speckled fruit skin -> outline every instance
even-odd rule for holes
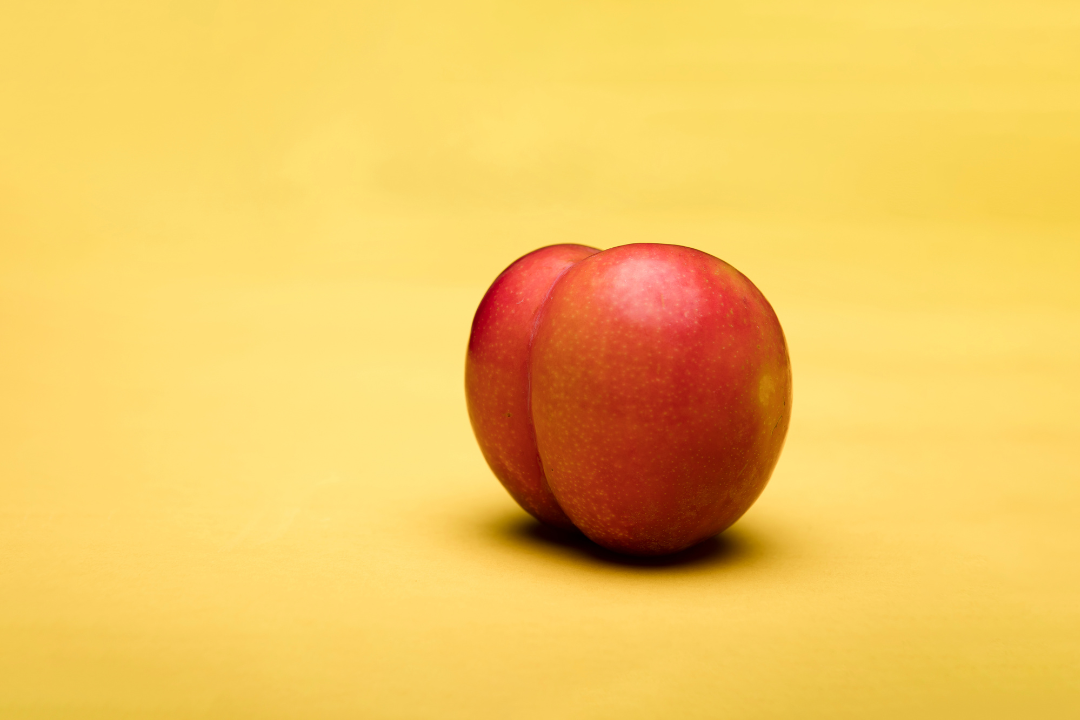
[[[539,520],[564,528],[574,527],[554,498],[543,476],[529,410],[529,352],[538,311],[558,277],[578,261],[599,251],[592,247],[564,244],[541,248],[517,260],[499,275],[484,296],[474,317],[466,358],[466,397],[470,420],[481,450],[490,468],[517,503]]]
[[[503,340],[485,339],[484,343],[517,349],[506,354],[521,359],[516,371],[504,373],[497,393],[474,381],[469,399],[470,413],[481,447],[498,445],[483,418],[513,401],[528,414],[513,445],[538,454],[540,467],[528,486],[546,489],[544,515],[518,500],[538,518],[564,527],[571,523],[600,545],[630,555],[659,555],[679,551],[718,533],[738,519],[760,495],[778,459],[789,423],[792,392],[790,364],[782,329],[770,305],[752,283],[729,265],[700,251],[674,245],[636,244],[583,255],[559,271],[536,277],[527,298],[538,298],[536,309],[505,317],[497,326],[483,326]],[[529,273],[529,255],[511,266],[488,292],[498,298],[508,292],[495,287],[521,262],[520,273]]]

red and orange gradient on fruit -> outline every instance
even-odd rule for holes
[[[565,528],[576,527],[596,543],[621,553],[655,556],[680,551],[720,532],[740,518],[762,492],[778,459],[788,427],[792,394],[791,369],[782,329],[770,305],[754,285],[731,266],[703,252],[675,245],[633,244],[602,251],[578,245],[556,245],[536,250],[513,263],[492,284],[475,314],[466,360],[466,395],[470,418],[482,453],[498,479],[522,507],[542,522]]]

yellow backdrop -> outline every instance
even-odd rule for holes
[[[702,2],[142,2],[5,0],[0,6],[0,718],[1078,718],[1080,711],[1080,5],[1070,0],[941,0]],[[517,256],[546,243],[575,242],[607,247],[641,240],[686,244],[715,254],[747,273],[773,303],[790,339],[796,398],[787,446],[770,486],[750,513],[719,540],[668,562],[631,562],[537,530],[487,471],[468,426],[462,388],[464,349],[473,310],[493,277]]]

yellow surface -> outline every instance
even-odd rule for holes
[[[0,6],[0,718],[1080,718],[1080,4],[1032,1],[335,3],[301,2],[3,2]],[[636,564],[537,532],[485,468],[468,426],[462,390],[463,353],[472,313],[489,281],[518,254],[555,241],[611,246],[636,240],[684,243],[721,256],[748,274],[772,301],[790,338],[796,397],[787,447],[766,494],[723,539],[668,564]]]

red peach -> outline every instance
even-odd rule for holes
[[[747,278],[721,260],[690,248],[639,243],[597,253],[581,247],[577,258],[548,247],[519,260],[496,281],[476,314],[467,365],[467,392],[471,418],[486,459],[515,498],[539,519],[566,527],[570,522],[599,545],[628,554],[655,555],[679,551],[720,532],[740,517],[761,493],[779,457],[791,413],[791,372],[784,335],[770,304]],[[474,349],[479,352],[501,347],[502,372],[478,375]],[[536,308],[495,312],[515,291]],[[493,416],[504,409],[510,414],[504,427]],[[527,467],[527,456],[539,458],[540,468]],[[516,462],[511,473],[503,470],[511,453]],[[513,413],[523,411],[527,418],[512,425]],[[559,256],[561,264],[539,259]]]

